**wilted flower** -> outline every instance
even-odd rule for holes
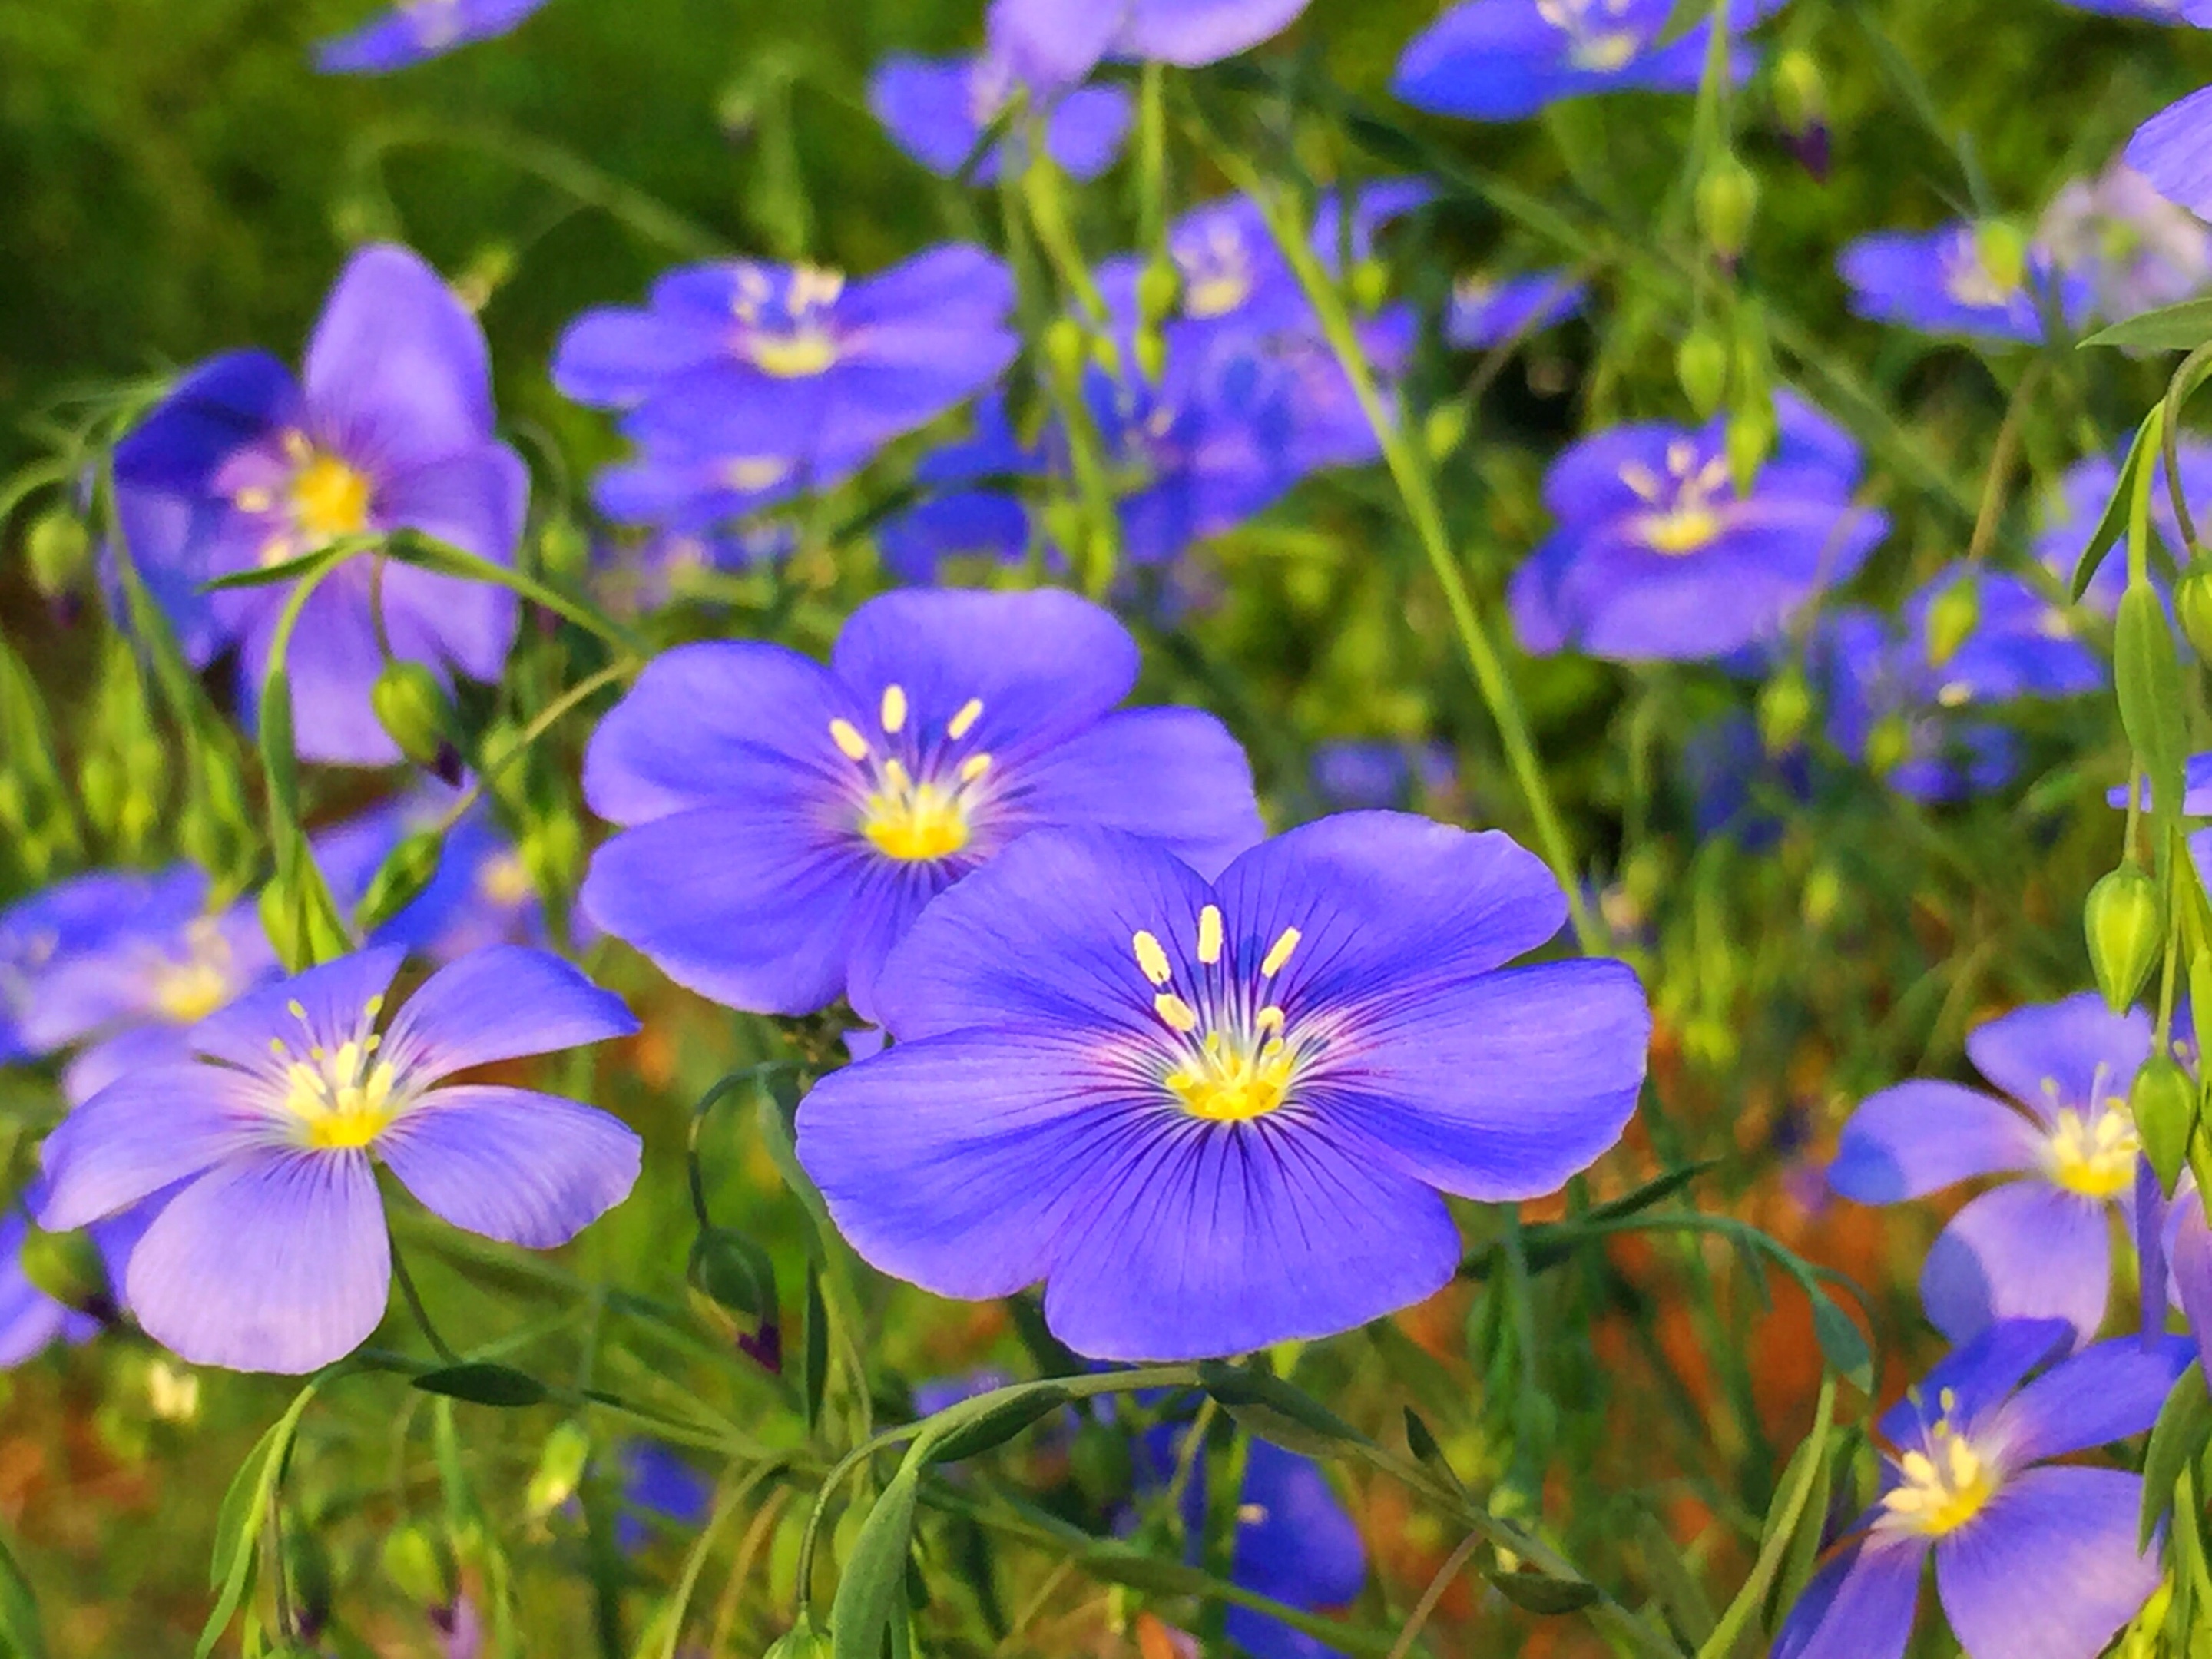
[[[2045,213],[2038,239],[2059,269],[2088,282],[2099,313],[2117,321],[2189,299],[2212,286],[2212,229],[2165,199],[2142,174],[2119,161],[2096,180],[2076,179],[2063,188]]]
[[[2022,1388],[2023,1378],[2067,1344],[2067,1328],[2051,1321],[2011,1321],[1996,1326],[1945,1360],[1880,1422],[1885,1440],[1880,1499],[1801,1596],[1774,1646],[1775,1659],[1900,1659],[1909,1644],[1922,1577],[1932,1552],[1939,1601],[1968,1659],[2093,1659],[2143,1605],[2160,1582],[2158,1559],[2137,1548],[2142,1478],[2118,1469],[2050,1465],[2051,1461],[2148,1431],[2191,1352],[2179,1338],[2110,1340],[2061,1362]]]
[[[2203,219],[2212,218],[2212,88],[2207,87],[2150,118],[2134,136],[2123,155],[2125,164],[2144,175],[2160,194]]]
[[[1432,112],[1491,121],[1518,120],[1565,98],[1620,88],[1684,93],[1698,88],[1709,54],[1711,23],[1709,18],[1664,44],[1660,39],[1675,9],[1671,0],[1465,0],[1413,42],[1400,61],[1393,89],[1404,101]],[[1732,27],[1744,27],[1778,8],[1779,0],[1729,0],[1728,15]],[[1749,53],[1731,47],[1731,73],[1741,80],[1752,67]]]
[[[1509,594],[1516,630],[1524,647],[1537,653],[1571,649],[1620,660],[1712,659],[1772,637],[1811,597],[1851,577],[1890,527],[1887,514],[1852,504],[1863,460],[1850,437],[1811,407],[1787,392],[1777,398],[1780,443],[1748,495],[1739,493],[1726,451],[1725,422],[1718,419],[1697,431],[1651,423],[1619,427],[1582,441],[1553,464],[1544,493],[1559,526],[1516,574]]]
[[[443,1083],[459,1071],[629,1034],[637,1025],[623,1005],[556,957],[514,946],[480,951],[435,973],[380,1031],[378,1023],[403,952],[389,947],[362,951],[246,995],[190,1031],[195,1059],[131,1071],[70,1114],[46,1140],[39,1223],[50,1230],[76,1229],[170,1193],[131,1255],[125,1282],[129,1304],[147,1331],[187,1360],[246,1370],[307,1372],[343,1356],[367,1338],[383,1317],[391,1279],[388,1241],[374,1164],[382,1163],[425,1206],[457,1227],[537,1249],[562,1243],[628,1194],[641,1166],[638,1138],[612,1116],[574,1102],[506,1085]]]
[[[1455,284],[1445,325],[1446,337],[1452,345],[1467,349],[1491,349],[1581,313],[1588,301],[1589,285],[1561,270],[1492,281],[1483,276],[1466,276]]]
[[[2087,992],[2055,1004],[2020,1009],[1976,1028],[1966,1044],[1977,1069],[2024,1111],[1998,1097],[1936,1079],[1915,1079],[1878,1092],[1862,1104],[1845,1127],[1829,1182],[1843,1195],[1869,1204],[1912,1200],[1976,1176],[2020,1176],[1975,1198],[1957,1213],[1930,1251],[1921,1278],[1923,1300],[1931,1322],[1955,1342],[1968,1340],[1994,1321],[2020,1317],[2065,1319],[2082,1342],[2103,1325],[2111,1273],[2108,1216],[2133,1199],[2142,1146],[2127,1103],[2130,1084],[2150,1050],[2151,1023],[2140,1010],[2114,1016],[2099,994]]]
[[[2069,328],[2078,328],[2089,313],[2092,295],[2088,283],[2076,274],[2055,270],[2048,250],[2022,246],[2015,237],[1966,222],[1926,233],[1882,233],[1862,238],[1845,247],[1838,265],[1852,290],[1851,307],[1862,317],[1902,325],[1930,334],[2033,343],[2047,337],[2046,306],[2055,306]]]
[[[513,30],[544,4],[546,0],[402,0],[396,7],[355,31],[324,42],[317,49],[317,66],[326,73],[386,73],[438,57],[459,46],[501,36]]]
[[[1000,260],[979,247],[955,245],[936,248],[872,277],[852,283],[833,270],[738,260],[680,268],[656,282],[647,309],[595,309],[573,322],[557,348],[552,372],[558,389],[577,402],[628,411],[623,431],[653,456],[711,464],[727,492],[755,499],[836,481],[864,464],[883,444],[935,418],[998,380],[1018,344],[1005,324],[1014,299],[1012,280]],[[707,494],[703,479],[690,485],[690,493]]]
[[[883,595],[852,614],[827,668],[780,645],[746,641],[689,645],[659,657],[594,734],[586,761],[585,792],[596,813],[626,828],[595,855],[580,902],[596,924],[640,948],[678,981],[732,1006],[763,1013],[806,1014],[845,997],[872,1018],[884,958],[931,899],[1025,834],[1047,825],[1103,824],[1143,831],[1213,871],[1263,834],[1243,750],[1210,714],[1173,708],[1114,711],[1138,677],[1137,644],[1109,613],[1067,592],[1046,590],[1024,593],[925,591]]]
[[[872,1264],[943,1295],[993,1298],[1044,1280],[1046,1319],[1070,1347],[1103,1359],[1167,1359],[1226,1354],[1342,1331],[1428,1296],[1451,1279],[1462,1249],[1442,1193],[1497,1201],[1550,1192],[1613,1144],[1635,1105],[1650,1024],[1640,986],[1622,963],[1573,960],[1507,971],[1504,964],[1554,937],[1566,915],[1564,895],[1540,862],[1499,833],[1476,836],[1397,813],[1355,813],[1322,820],[1251,849],[1212,883],[1156,842],[1101,830],[1036,831],[931,906],[879,979],[875,1002],[896,1045],[817,1084],[799,1111],[799,1152],[844,1233]]]
[[[301,385],[274,357],[257,350],[228,353],[197,368],[115,450],[116,503],[130,553],[196,663],[239,643],[242,699],[258,699],[288,586],[202,592],[207,580],[290,560],[353,536],[410,527],[495,563],[511,562],[523,527],[529,477],[518,455],[495,438],[487,349],[477,323],[429,267],[405,248],[380,245],[356,254],[331,293],[309,347]],[[353,560],[321,583],[301,612],[289,665],[298,750],[309,759],[380,765],[398,762],[401,752],[377,720],[368,695],[385,659],[369,604],[374,585],[367,558]],[[516,628],[516,603],[510,591],[390,562],[381,574],[383,622],[393,656],[489,681],[501,674]]]

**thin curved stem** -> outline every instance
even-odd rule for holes
[[[1480,1532],[1470,1533],[1436,1572],[1392,1647],[1386,1659],[1405,1659],[1449,1586],[1486,1539]]]

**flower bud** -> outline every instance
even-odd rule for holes
[[[452,1601],[451,1578],[443,1553],[423,1528],[411,1524],[399,1528],[386,1536],[382,1547],[382,1565],[387,1578],[414,1602],[427,1607],[445,1607]]]
[[[1793,749],[1802,738],[1814,712],[1814,696],[1802,669],[1793,664],[1780,671],[1760,692],[1758,706],[1759,729],[1767,754],[1778,757]]]
[[[1776,64],[1772,80],[1776,112],[1783,125],[1794,136],[1802,137],[1826,122],[1827,98],[1824,78],[1814,57],[1802,48],[1792,48],[1782,53]]]
[[[1710,247],[1723,259],[1732,262],[1742,255],[1759,199],[1757,177],[1732,152],[1718,157],[1710,164],[1695,187],[1696,218]]]
[[[1977,252],[1984,270],[1996,286],[2006,290],[2017,289],[2026,283],[2029,247],[2027,237],[2017,226],[2002,220],[1989,220],[1978,224],[1975,233]]]
[[[1430,410],[1424,425],[1424,440],[1431,460],[1441,462],[1455,452],[1465,440],[1470,423],[1470,410],[1465,399],[1455,399],[1437,404]]]
[[[92,1307],[107,1295],[107,1281],[100,1255],[88,1235],[82,1232],[51,1233],[32,1226],[27,1229],[18,1260],[23,1274],[38,1291],[67,1307],[81,1310]]]
[[[2129,862],[2111,872],[2094,886],[2085,908],[2085,929],[2093,969],[2100,991],[2115,1013],[2123,1013],[2131,1006],[2157,961],[2164,941],[2164,911],[2154,879],[2136,865]]]
[[[1168,343],[1164,333],[1156,327],[1140,329],[1134,340],[1134,350],[1138,371],[1146,384],[1157,386],[1164,378],[1168,364]]]
[[[1829,925],[1840,911],[1844,890],[1841,874],[1833,864],[1823,863],[1815,866],[1808,875],[1801,899],[1801,912],[1808,927],[1821,930]]]
[[[2198,1111],[2198,1090],[2191,1077],[2171,1056],[2160,1054],[2149,1058],[2137,1073],[2129,1096],[2129,1107],[2143,1150],[2168,1196],[2172,1194],[2187,1159]]]
[[[1868,768],[1878,776],[1886,776],[1910,758],[1912,748],[1911,731],[1908,720],[1901,715],[1889,715],[1875,722],[1868,734],[1865,757]]]
[[[550,518],[539,535],[540,564],[546,575],[565,584],[580,581],[587,573],[591,557],[591,542],[581,527],[572,519],[562,514]]]
[[[386,662],[372,687],[372,705],[381,726],[410,761],[424,767],[435,766],[453,731],[453,714],[444,690],[430,670],[418,662],[396,659]]]
[[[558,1425],[545,1441],[537,1468],[529,1483],[526,1498],[530,1515],[541,1518],[562,1506],[574,1494],[582,1478],[591,1449],[590,1436],[581,1424],[572,1420]]]
[[[76,589],[89,565],[90,538],[82,520],[65,508],[55,507],[44,514],[32,526],[25,541],[26,561],[33,586],[43,597],[52,600]]]
[[[1771,401],[1762,396],[1739,408],[1729,421],[1725,435],[1725,446],[1732,477],[1740,495],[1751,495],[1761,470],[1771,453],[1778,431]]]
[[[1353,303],[1360,312],[1370,313],[1380,309],[1388,299],[1389,291],[1389,270],[1380,260],[1366,259],[1357,263],[1352,269],[1349,287]]]
[[[1701,420],[1708,419],[1720,408],[1726,395],[1729,374],[1729,352],[1726,341],[1711,326],[1701,323],[1685,337],[1677,349],[1675,368],[1680,383],[1695,414]]]
[[[802,1609],[797,1625],[768,1649],[763,1659],[830,1659],[834,1649],[830,1638],[815,1629],[811,1613]]]
[[[2212,663],[2212,558],[2201,557],[2193,561],[2181,577],[2174,591],[2175,609],[2189,643],[2201,661]]]
[[[1980,618],[1980,598],[1978,583],[1970,573],[1952,582],[1932,599],[1926,620],[1927,653],[1929,663],[1939,667],[1949,661],[1972,635]]]
[[[1061,317],[1048,325],[1043,337],[1044,356],[1055,378],[1063,384],[1079,384],[1091,359],[1091,340],[1084,327],[1072,318]]]
[[[1152,326],[1172,317],[1180,305],[1182,287],[1181,273],[1172,258],[1162,252],[1149,261],[1139,276],[1137,292],[1141,322]]]
[[[426,830],[406,836],[398,843],[376,872],[356,912],[356,927],[363,935],[369,934],[399,914],[427,889],[439,870],[443,851],[443,837],[435,831]]]

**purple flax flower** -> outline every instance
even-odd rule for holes
[[[2094,1659],[2159,1585],[2160,1565],[2136,1547],[2142,1478],[2115,1469],[2050,1464],[2051,1461],[2148,1431],[2191,1353],[2184,1339],[2113,1340],[2063,1360],[2021,1388],[2027,1373],[2065,1346],[2066,1327],[2055,1322],[2010,1321],[1996,1326],[1942,1362],[1880,1422],[1886,1440],[1879,1500],[1798,1600],[1773,1647],[1774,1659],[1902,1659],[1911,1637],[1922,1576],[1932,1553],[1939,1601],[1968,1659]]]
[[[545,3],[545,0],[402,0],[396,7],[355,31],[324,42],[317,49],[317,65],[325,73],[382,74],[441,56],[459,46],[507,34]]]
[[[1509,592],[1516,632],[1524,647],[1539,654],[1569,649],[1620,660],[1712,659],[1774,636],[1798,609],[1823,589],[1849,579],[1889,531],[1887,515],[1851,503],[1863,463],[1849,435],[1800,399],[1786,392],[1777,399],[1781,443],[1748,495],[1738,493],[1726,456],[1723,422],[1694,431],[1650,423],[1617,428],[1582,441],[1558,460],[1546,482],[1546,501],[1560,526],[1515,575]]]
[[[511,562],[523,526],[529,479],[519,456],[495,439],[487,349],[477,322],[427,264],[402,247],[370,246],[349,260],[317,325],[300,385],[275,358],[259,351],[231,352],[198,367],[115,451],[119,519],[132,556],[197,663],[232,642],[241,646],[241,696],[257,698],[287,587],[201,592],[208,580],[289,560],[349,536],[410,527],[495,562]],[[401,754],[374,717],[368,694],[383,661],[371,607],[370,562],[352,560],[319,587],[301,614],[289,663],[298,750],[306,758],[366,764],[393,764]],[[393,655],[490,681],[501,674],[517,625],[514,596],[506,589],[390,563],[382,574],[383,620]]]
[[[1685,93],[1700,85],[1709,51],[1711,24],[1707,19],[1670,42],[1660,39],[1675,8],[1670,0],[1468,0],[1448,12],[1409,46],[1398,64],[1394,90],[1406,102],[1432,112],[1493,122],[1522,119],[1562,99],[1620,88]],[[1732,27],[1745,27],[1778,9],[1778,0],[1731,0],[1729,13]],[[1739,82],[1750,71],[1752,58],[1741,48],[1730,47],[1731,71]]]
[[[1489,349],[1508,343],[1581,313],[1588,301],[1589,286],[1562,270],[1496,281],[1477,276],[1465,277],[1455,284],[1445,328],[1448,341],[1463,349]]]
[[[2055,198],[2042,219],[2038,239],[2060,269],[2088,282],[2099,314],[2118,321],[2194,297],[2212,285],[2212,230],[2160,196],[2148,179],[2123,161],[2116,161],[2100,179],[2073,180]]]
[[[2124,163],[2144,175],[2161,195],[2203,219],[2212,219],[2212,88],[2205,88],[2154,116],[2136,132],[2124,154]]]
[[[1829,1182],[1842,1195],[1872,1205],[1918,1198],[1970,1178],[2020,1176],[1978,1196],[1959,1212],[1932,1248],[1922,1275],[1923,1300],[1931,1322],[1954,1342],[1968,1340],[1993,1321],[2021,1317],[2065,1319],[2082,1343],[2093,1338],[2104,1321],[2111,1274],[2107,1216],[2114,1206],[2126,1207],[2134,1191],[2141,1147],[2126,1100],[2135,1073],[2150,1050],[2151,1023],[2140,1010],[2116,1017],[2094,993],[2021,1009],[1978,1027],[1966,1040],[1975,1067],[2024,1111],[1995,1096],[1936,1079],[1914,1079],[1869,1097],[1845,1127]]]
[[[878,532],[878,548],[884,564],[902,583],[928,584],[937,580],[945,560],[980,559],[988,565],[1017,566],[1027,556],[1034,542],[1030,511],[1022,499],[1004,489],[1011,481],[1044,472],[1052,463],[1042,449],[1024,446],[1014,432],[1003,396],[994,392],[978,401],[972,438],[945,447],[924,457],[915,468],[915,483],[930,491],[919,504],[886,522]]]
[[[629,1034],[637,1026],[621,1002],[550,955],[500,945],[441,969],[377,1031],[387,991],[404,955],[396,946],[366,950],[243,997],[190,1032],[196,1059],[129,1073],[68,1115],[45,1143],[41,1226],[78,1228],[174,1189],[131,1255],[125,1285],[131,1307],[150,1334],[190,1361],[246,1370],[305,1373],[338,1358],[365,1340],[384,1316],[390,1282],[388,1242],[374,1164],[382,1163],[425,1206],[455,1226],[537,1249],[563,1243],[629,1192],[641,1166],[638,1138],[618,1121],[586,1105],[511,1086],[444,1083],[456,1072]]]
[[[2183,811],[2185,817],[2212,817],[2212,752],[2192,756],[2186,763]],[[2126,785],[2114,786],[2107,793],[2108,805],[2116,810],[2124,809],[2127,801]],[[2196,847],[2196,838],[2191,841],[2200,870],[2212,870],[2212,860]],[[2146,780],[2139,796],[2144,811],[2151,810],[2152,792]]]
[[[149,915],[173,915],[173,910],[157,901],[155,879],[133,873],[100,872],[71,878],[0,910],[0,1065],[39,1057],[75,1037],[53,1038],[51,1013],[44,1041],[26,1035],[22,1022],[32,1015],[45,976],[73,957],[97,948]]]
[[[1778,841],[1788,811],[1808,802],[1812,795],[1811,756],[1802,745],[1777,755],[1769,753],[1754,720],[1747,712],[1735,709],[1692,731],[1683,746],[1683,770],[1693,798],[1693,821],[1700,841],[1731,835],[1747,849],[1761,850]]]
[[[1085,80],[1104,58],[1156,61],[1196,68],[1237,55],[1281,33],[1302,15],[1311,0],[994,0],[989,18],[992,43],[1032,86],[1048,89],[1072,86]]]
[[[1899,324],[1933,335],[2033,343],[2044,341],[2048,331],[2045,309],[2054,299],[2069,328],[2079,329],[2089,313],[2093,296],[2088,283],[2076,274],[2054,271],[2050,254],[2039,247],[2021,250],[2008,237],[1966,223],[1956,223],[1929,233],[1881,233],[1860,239],[1844,248],[1838,268],[1852,291],[1852,308],[1860,317]]]
[[[2119,483],[2119,463],[2109,456],[2093,456],[2071,466],[2042,503],[2041,526],[2034,548],[2039,560],[2059,584],[2068,584]],[[2212,442],[2189,436],[2180,445],[2183,490],[2202,536],[2212,521]],[[2163,455],[2157,459],[2149,497],[2154,526],[2177,562],[2187,561],[2186,543],[2173,510]],[[2106,617],[2114,615],[2126,580],[2126,559],[2117,550],[2102,563],[2086,593],[2083,603]]]
[[[881,975],[877,1003],[896,1045],[819,1083],[799,1109],[799,1150],[846,1237],[878,1267],[947,1296],[998,1297],[1043,1279],[1047,1322],[1079,1353],[1121,1361],[1214,1356],[1334,1334],[1425,1297],[1450,1280],[1462,1249],[1443,1194],[1499,1201],[1550,1192],[1614,1143],[1636,1103],[1650,1024],[1640,986],[1624,963],[1573,960],[1512,970],[1504,965],[1557,935],[1565,897],[1540,862],[1501,834],[1474,835],[1397,813],[1353,813],[1322,820],[1251,849],[1212,883],[1155,841],[1098,830],[1036,832],[931,906]]]
[[[699,536],[726,530],[805,493],[833,488],[850,474],[850,466],[829,472],[776,454],[743,453],[669,434],[659,434],[644,443],[632,459],[602,470],[593,480],[593,501],[604,516],[618,524],[650,526],[681,535]]]
[[[646,1549],[660,1527],[694,1530],[704,1524],[711,1512],[715,1483],[684,1459],[655,1443],[637,1440],[625,1448],[621,1459],[624,1474],[623,1498],[623,1511],[616,1520],[617,1546],[626,1553],[635,1554]]]
[[[1233,1583],[1304,1611],[1338,1607],[1355,1600],[1366,1583],[1366,1556],[1356,1524],[1337,1500],[1321,1467],[1311,1460],[1256,1439],[1250,1443],[1238,1510],[1231,1577]],[[1231,1643],[1256,1659],[1342,1659],[1334,1649],[1265,1614],[1238,1607],[1228,1612],[1224,1633]]]
[[[629,411],[623,428],[650,453],[782,465],[811,483],[842,478],[886,442],[939,416],[994,381],[1012,360],[1018,343],[1004,325],[1013,301],[1013,282],[1002,264],[980,247],[956,245],[934,249],[872,277],[849,283],[837,272],[740,260],[680,268],[656,283],[647,309],[599,308],[576,319],[558,344],[552,372],[558,389],[577,402]]]
[[[751,641],[683,647],[658,659],[594,734],[585,763],[585,791],[595,812],[625,829],[597,853],[582,890],[581,908],[599,927],[642,950],[677,981],[731,1006],[765,1013],[805,1014],[845,997],[872,1019],[884,959],[931,899],[1027,832],[1048,825],[1098,824],[1149,833],[1208,870],[1218,870],[1263,834],[1243,750],[1211,714],[1176,708],[1111,711],[1135,684],[1137,644],[1109,613],[1067,592],[1042,590],[1021,594],[915,590],[878,597],[853,613],[827,668],[781,646]]]
[[[1042,116],[1046,151],[1062,169],[1079,181],[1093,179],[1110,167],[1121,151],[1133,116],[1129,95],[1120,88],[1073,88],[1034,82],[1023,74],[1021,64],[1037,61],[1028,39],[1007,37],[1020,33],[1012,20],[1022,8],[1002,3],[993,7],[989,44],[981,56],[943,61],[897,55],[881,63],[870,82],[869,105],[899,147],[932,171],[947,178],[956,174],[1018,93],[1030,95],[1031,113]],[[981,185],[997,181],[1010,147],[1018,159],[1023,154],[1018,137],[981,159],[972,177]]]

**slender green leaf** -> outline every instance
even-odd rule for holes
[[[550,1394],[546,1385],[523,1371],[493,1362],[470,1362],[425,1373],[413,1379],[413,1386],[424,1392],[467,1402],[501,1408],[524,1407],[544,1402]]]
[[[2117,487],[2074,571],[2069,594],[2076,603],[2081,599],[2106,556],[2126,533],[2130,505],[2142,467],[2150,464],[2157,448],[2164,420],[2161,408],[2145,418],[2124,461]]]
[[[1005,1444],[1027,1428],[1064,1406],[1071,1397],[1065,1388],[1050,1383],[1025,1386],[1018,1393],[937,1439],[926,1436],[920,1444],[921,1452],[932,1463],[952,1463]]]
[[[1818,1285],[1808,1282],[1805,1286],[1810,1299],[1816,1340],[1829,1367],[1864,1392],[1872,1390],[1872,1354],[1864,1337],[1850,1317]]]
[[[1282,1379],[1254,1369],[1207,1361],[1198,1367],[1204,1387],[1242,1425],[1265,1439],[1304,1455],[1326,1457],[1333,1454],[1341,1443],[1361,1441],[1361,1436],[1321,1402]]]
[[[839,1581],[830,1612],[833,1659],[881,1659],[885,1636],[894,1618],[904,1620],[906,1571],[922,1465],[910,1458],[893,1478],[863,1523]]]
[[[807,1264],[802,1382],[807,1426],[811,1433],[818,1426],[825,1393],[829,1363],[829,1315],[823,1296],[820,1267],[811,1260]]]
[[[2154,310],[2106,327],[2081,342],[2081,349],[2100,347],[2159,350],[2191,350],[2212,342],[2212,299],[2200,298]]]
[[[1561,1616],[1589,1607],[1600,1598],[1600,1589],[1588,1582],[1559,1578],[1536,1572],[1495,1571],[1486,1576],[1506,1599],[1527,1611],[1542,1616]]]
[[[2212,1401],[2202,1367],[2192,1364],[2171,1389],[2153,1430],[2145,1460],[2138,1547],[2148,1550],[2158,1526],[2172,1506],[2176,1483],[2181,1473],[2192,1465],[2212,1441]]]
[[[1452,1468],[1426,1423],[1410,1407],[1404,1408],[1405,1427],[1409,1448],[1417,1460],[1447,1480],[1452,1486],[1464,1490],[1456,1473]]]
[[[252,1575],[258,1539],[284,1468],[301,1418],[319,1388],[343,1372],[343,1364],[318,1375],[303,1387],[281,1419],[256,1443],[219,1509],[211,1583],[219,1586],[219,1595],[196,1644],[195,1659],[208,1659],[243,1599]]]

